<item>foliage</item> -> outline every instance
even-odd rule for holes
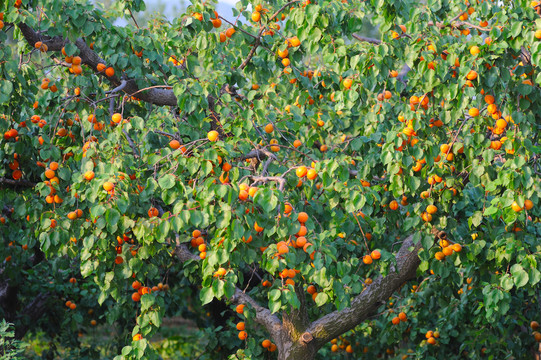
[[[4,28],[0,33],[0,128],[5,134],[0,143],[3,214],[2,276],[21,287],[21,300],[43,291],[52,294],[49,303],[55,326],[66,334],[55,339],[78,347],[77,332],[98,322],[118,330],[118,358],[156,358],[149,340],[158,331],[164,317],[179,315],[196,318],[209,334],[204,356],[275,357],[260,343],[270,336],[254,305],[235,295],[241,290],[283,319],[306,307],[310,321],[352,305],[353,299],[379,283],[379,276],[394,274],[398,250],[406,237],[421,247],[416,277],[397,289],[366,318],[321,349],[319,356],[411,356],[425,359],[470,357],[519,358],[537,343],[528,323],[536,318],[541,277],[539,205],[540,61],[541,19],[529,1],[450,1],[339,1],[255,3],[237,2],[235,30],[215,15],[212,2],[196,2],[171,22],[157,19],[146,25],[113,26],[115,18],[145,9],[142,0],[117,1],[107,10],[82,1],[21,0],[3,2]],[[242,315],[231,306],[217,328],[204,313],[212,299],[248,303]],[[381,39],[363,39],[355,35],[369,16],[379,28]],[[240,339],[235,323],[246,322],[247,340]],[[402,312],[408,319],[392,322]],[[41,251],[47,260],[34,262]],[[425,336],[428,331],[438,331],[440,336]]]
[[[20,354],[23,353],[27,344],[17,340],[13,340],[14,334],[13,328],[13,324],[7,323],[4,318],[0,323],[0,359],[4,360],[17,359],[21,359]]]

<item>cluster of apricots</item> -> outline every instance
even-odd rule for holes
[[[399,322],[407,322],[408,319],[406,313],[404,312],[400,312],[398,315],[398,316],[393,317],[391,321],[393,325],[397,325],[401,323]]]
[[[269,352],[273,352],[277,350],[277,346],[269,340],[268,339],[264,339],[261,344],[263,348],[267,349]]]
[[[457,253],[462,251],[462,247],[460,244],[456,243],[452,244],[446,239],[441,239],[439,243],[440,248],[441,246],[441,251],[436,252],[435,254],[435,258],[440,261],[444,261],[446,257],[450,256],[454,253],[457,252]]]
[[[214,28],[220,28],[222,24],[222,22],[217,12],[215,10],[214,13],[214,17],[211,17],[210,21],[211,21]],[[196,12],[192,14],[192,18],[193,17],[199,21],[203,21],[203,14]]]
[[[541,333],[538,331],[540,326],[538,322],[536,321],[531,321],[530,326],[530,327],[533,331],[532,334],[537,342],[541,342]]]
[[[180,149],[180,152],[183,154],[185,154],[187,151],[186,147],[181,145],[181,144],[178,140],[174,139],[169,142],[169,146],[174,150]]]
[[[196,248],[199,252],[199,256],[201,259],[205,259],[207,254],[207,246],[205,242],[204,236],[200,230],[194,230],[192,233],[192,238],[190,243],[191,243],[192,248]]]
[[[379,250],[373,250],[371,253],[364,256],[363,257],[363,263],[367,265],[368,265],[372,264],[373,260],[378,260],[381,258],[381,254]]]
[[[250,187],[247,183],[243,183],[239,185],[239,200],[245,201],[250,197],[254,197],[257,192],[258,188],[256,187]]]
[[[69,300],[65,302],[65,306],[72,310],[75,310],[77,306],[75,303]]]
[[[277,244],[277,256],[280,256],[290,252],[289,247],[297,248],[301,248],[307,253],[309,252],[309,248],[313,245],[306,240],[307,230],[305,224],[308,219],[308,215],[304,212],[300,212],[297,217],[297,221],[299,222],[300,226],[299,231],[294,235],[295,239],[291,238],[287,241],[279,241]],[[285,215],[287,216],[291,211],[292,207],[288,204],[286,204]],[[313,261],[313,259],[315,252],[314,250],[310,255],[310,257]]]
[[[344,338],[344,337],[341,336],[337,339],[333,339],[330,341],[331,345],[331,351],[334,352],[338,352],[342,350],[343,350],[347,353],[353,353],[353,348],[349,341]]]
[[[219,34],[220,42],[224,42],[228,39],[226,38],[231,38],[236,31],[235,28],[231,27],[224,32],[222,32]]]
[[[440,337],[440,335],[439,331],[434,331],[430,330],[425,334],[426,342],[431,345],[435,345],[437,344],[437,340],[436,339]]]
[[[18,180],[22,177],[22,173],[19,167],[18,154],[16,153],[14,153],[14,157],[13,161],[8,164],[9,169],[13,171],[12,174],[12,176],[14,180]],[[17,131],[14,129],[13,129],[7,132],[9,132],[15,133],[11,131],[13,130]]]
[[[164,291],[168,291],[169,289],[169,285],[167,284],[159,283],[159,284],[152,287],[146,287],[142,285],[140,281],[136,280],[132,282],[132,288],[137,291],[133,293],[131,297],[134,302],[139,302],[141,298],[141,296],[145,294],[149,294],[153,292]]]
[[[473,278],[472,277],[468,277],[466,281],[467,285],[468,285],[467,288],[468,291],[473,289],[473,286],[471,284],[473,280]],[[460,295],[464,293],[464,291],[462,288],[457,291],[458,295]]]

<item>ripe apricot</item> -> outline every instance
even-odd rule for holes
[[[479,111],[478,109],[474,107],[474,108],[469,109],[468,113],[471,117],[475,117],[479,115]]]
[[[112,121],[117,124],[121,122],[122,120],[122,115],[119,113],[114,113],[112,117]]]
[[[113,68],[112,67],[108,67],[105,71],[105,73],[107,77],[111,77],[114,76],[115,72]]]
[[[372,257],[370,255],[366,255],[363,257],[363,261],[366,265],[370,265],[373,261]]]
[[[317,171],[315,169],[312,169],[308,170],[306,175],[309,180],[314,180],[317,176]]]
[[[307,173],[308,170],[307,169],[305,166],[301,166],[296,169],[296,175],[300,178],[304,177]]]
[[[380,251],[376,250],[373,250],[370,255],[372,259],[377,260],[378,260],[381,258],[381,254]],[[367,235],[367,238],[369,241],[368,236],[370,234],[365,234]]]
[[[453,248],[451,246],[447,246],[442,249],[443,254],[446,256],[451,256],[453,253]]]
[[[237,304],[235,311],[240,314],[243,314],[245,305],[243,304],[239,304],[238,306]]]
[[[231,38],[236,31],[234,28],[230,28],[226,30],[225,35],[230,38]]]
[[[297,217],[297,220],[302,224],[304,224],[308,219],[308,214],[305,212],[300,212]]]
[[[208,132],[207,137],[209,141],[214,142],[218,140],[219,135],[217,131],[213,130]]]
[[[467,79],[471,81],[475,80],[475,78],[476,80],[478,75],[476,71],[472,70],[470,70],[466,76]]]
[[[514,211],[516,212],[520,212],[522,210],[522,206],[521,208],[516,201],[514,201],[511,206]]]

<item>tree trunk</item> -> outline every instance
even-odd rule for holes
[[[294,342],[287,340],[278,345],[278,360],[314,360],[318,350],[315,345],[316,344],[311,343],[305,344],[300,341]]]

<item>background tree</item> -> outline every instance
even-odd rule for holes
[[[539,192],[540,76],[535,70],[541,60],[539,7],[536,2],[393,1],[239,2],[234,13],[238,20],[232,24],[214,11],[213,2],[197,2],[173,21],[154,19],[146,25],[134,22],[133,14],[145,8],[141,0],[114,2],[110,11],[77,1],[3,1],[0,28],[0,107],[2,224],[0,303],[3,317],[16,324],[16,338],[41,325],[52,338],[90,358],[100,357],[100,348],[81,348],[76,333],[98,325],[114,327],[117,358],[157,358],[150,340],[167,316],[199,317],[199,326],[207,326],[204,349],[192,349],[201,357],[310,359],[336,353],[336,357],[523,358],[535,355],[538,344],[540,258]],[[357,35],[368,17],[382,34],[378,40]],[[228,308],[205,318],[205,306],[219,298]],[[112,24],[119,12],[131,23],[123,28]],[[6,43],[9,34],[17,45]]]

